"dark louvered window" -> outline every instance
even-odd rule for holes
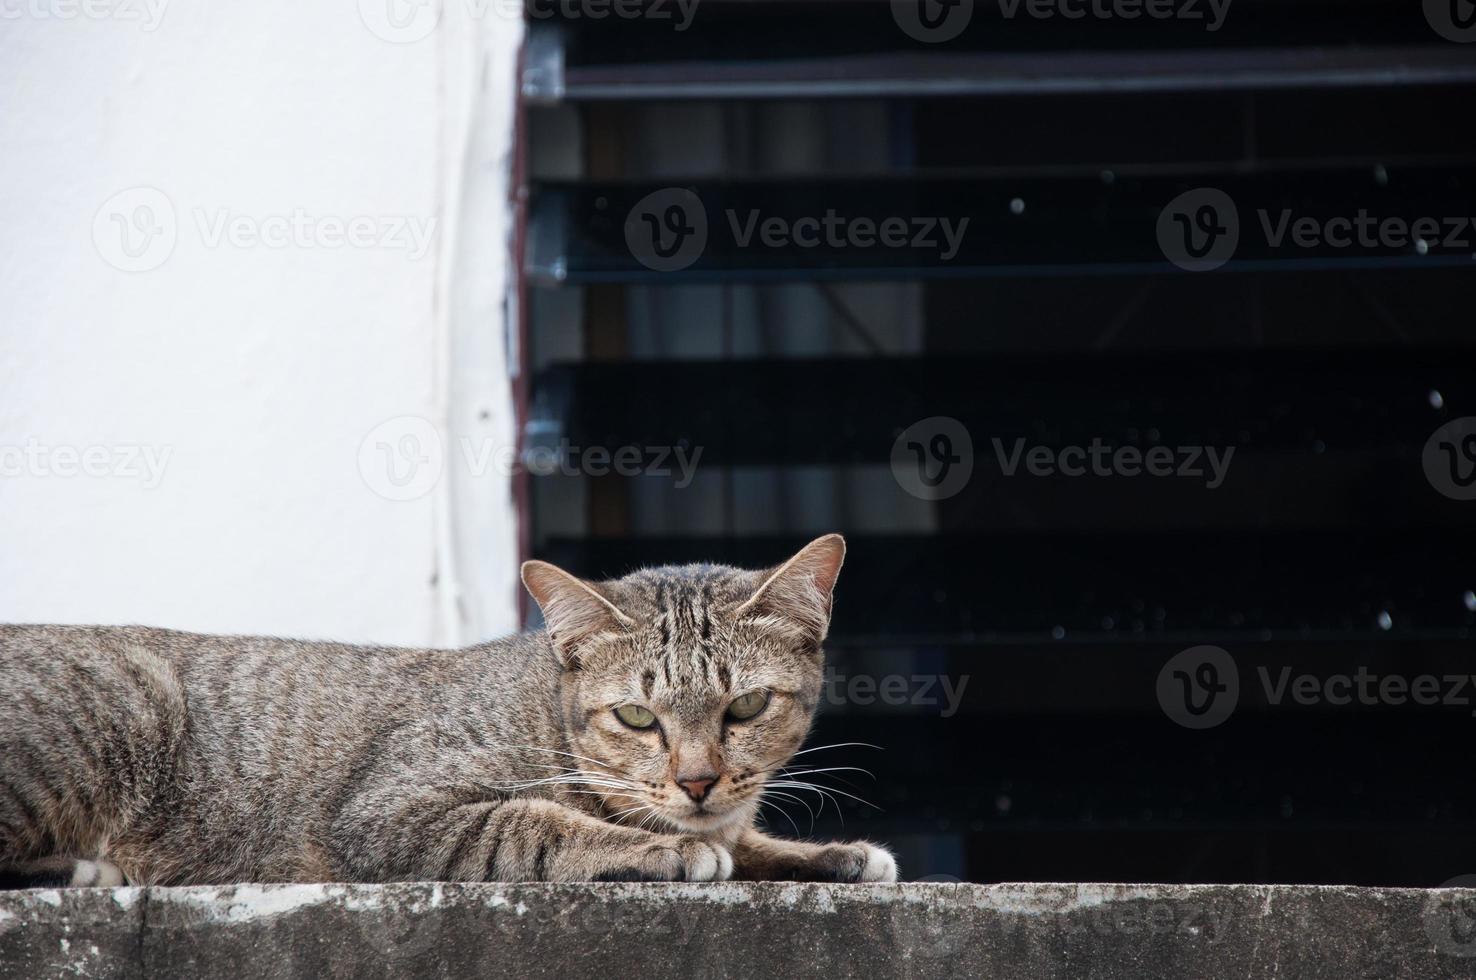
[[[595,578],[671,560],[771,564],[816,534],[840,529],[850,541],[831,637],[832,676],[816,739],[880,744],[833,754],[877,775],[832,785],[876,803],[822,808],[814,833],[874,837],[897,845],[906,875],[995,880],[1268,881],[1430,885],[1476,868],[1476,783],[1468,777],[1476,685],[1452,694],[1447,676],[1476,674],[1471,634],[1476,618],[1476,425],[1472,298],[1476,275],[1476,42],[1469,5],[1372,2],[1174,1],[1175,17],[1032,16],[1036,4],[701,1],[687,18],[673,1],[639,17],[533,16],[525,55],[521,323],[526,448],[550,473],[527,480],[528,551]],[[1440,678],[1441,704],[1357,692],[1359,675]],[[1324,683],[1310,699],[1290,687],[1304,674]],[[1138,9],[1102,1],[1038,9]],[[1339,676],[1354,678],[1352,704],[1337,701]],[[803,833],[812,816],[788,807]]]

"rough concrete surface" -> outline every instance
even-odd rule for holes
[[[1184,977],[1401,978],[1476,977],[1476,889],[1415,890],[1301,886],[1201,886],[1070,884],[975,885],[931,883],[865,886],[798,884],[643,884],[521,885],[410,883],[38,890],[0,893],[0,978],[306,978],[637,977],[641,976],[886,978],[891,977],[1112,978]]]

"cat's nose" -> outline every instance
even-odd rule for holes
[[[718,778],[716,774],[705,774],[696,778],[678,780],[678,784],[694,802],[700,802],[707,796],[711,786],[716,782]]]

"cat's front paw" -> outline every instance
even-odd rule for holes
[[[729,880],[733,871],[733,859],[728,849],[718,843],[708,841],[696,835],[659,836],[656,841],[633,850],[612,868],[598,876],[596,880],[613,881],[677,881],[700,882]]]
[[[822,845],[801,866],[794,869],[794,877],[805,880],[857,883],[895,882],[897,878],[896,861],[890,852],[884,848],[865,842]]]

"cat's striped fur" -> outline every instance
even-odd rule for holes
[[[818,700],[831,592],[845,549],[831,534],[768,573],[704,565],[654,569],[602,584],[585,583],[547,564],[528,562],[523,578],[545,611],[548,630],[455,651],[370,648],[280,639],[205,636],[137,627],[0,626],[0,884],[220,883],[237,881],[406,880],[709,880],[729,877],[893,880],[891,855],[870,844],[815,844],[767,838],[753,828],[764,784],[801,744]],[[753,719],[737,723],[724,715],[735,696],[767,691],[769,704]],[[650,708],[659,723],[640,731],[621,722],[612,709],[632,703]]]

